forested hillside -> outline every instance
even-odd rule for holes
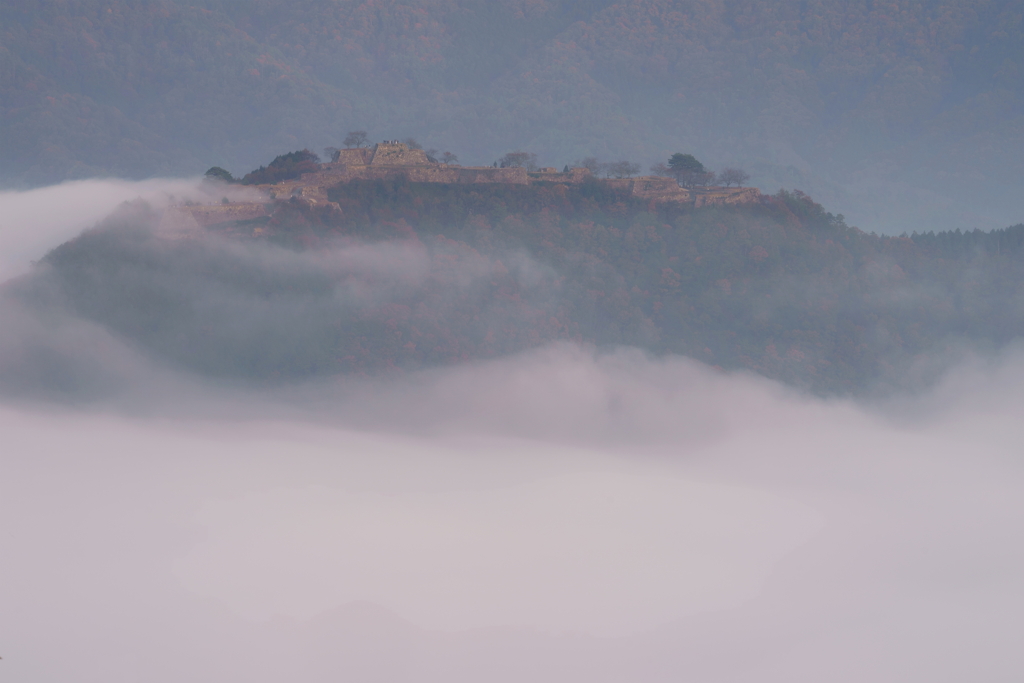
[[[207,376],[247,382],[275,383],[345,374],[393,373],[503,355],[563,339],[608,348],[625,344],[657,354],[683,354],[726,369],[744,369],[824,394],[866,393],[924,386],[966,350],[998,350],[1024,334],[1024,224],[994,232],[957,232],[882,238],[853,228],[802,193],[782,192],[757,204],[705,208],[639,201],[595,181],[577,186],[452,185],[353,180],[329,193],[342,210],[291,200],[279,202],[270,216],[217,226],[201,237],[172,240],[152,230],[160,218],[143,206],[127,207],[105,224],[52,251],[30,276],[6,285],[2,299],[53,318],[60,310],[97,324],[157,360]],[[9,386],[33,385],[32,373],[75,364],[47,347],[50,341],[23,351],[17,364],[0,370]],[[68,382],[84,373],[68,369]]]
[[[9,186],[109,174],[130,177],[198,173],[215,164],[240,175],[277,150],[338,146],[347,130],[369,130],[372,139],[410,136],[470,163],[487,164],[508,151],[522,148],[559,167],[586,156],[648,164],[663,160],[665,149],[689,149],[713,166],[743,166],[763,190],[799,186],[869,229],[890,231],[1004,225],[1021,219],[1018,179],[1024,175],[1024,32],[1019,4],[1009,0],[949,0],[902,3],[787,0],[376,0],[367,2],[183,0],[43,0],[31,3],[3,0],[0,5],[0,172]]]

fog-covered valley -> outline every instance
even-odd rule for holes
[[[37,681],[222,680],[541,681],[698,680],[714,681],[1017,680],[1024,669],[1015,635],[1021,631],[1024,474],[1019,456],[1024,359],[1016,342],[969,347],[938,362],[939,372],[921,387],[852,398],[816,396],[747,371],[726,371],[674,354],[556,339],[477,358],[412,367],[243,381],[189,361],[212,346],[251,342],[213,327],[173,353],[103,316],[83,317],[51,291],[0,309],[3,450],[0,459],[0,678]],[[158,211],[202,186],[178,181],[167,184],[92,184],[83,202],[80,184],[1,196],[2,215],[16,217],[3,232],[8,294],[50,267],[46,254],[129,201],[128,210]],[[204,257],[243,265],[275,255],[268,271],[281,278],[336,269],[332,287],[342,303],[395,295],[429,280],[420,248],[367,244],[340,251],[268,251],[248,243],[171,241],[180,249],[209,248]],[[127,297],[179,272],[122,251],[103,271],[124,267],[132,292],[92,291]],[[452,260],[444,295],[456,298],[492,276],[493,261]],[[254,315],[285,317],[248,323],[243,331],[293,327],[294,301],[269,293]],[[505,268],[542,305],[555,277],[522,254],[522,266]]]
[[[545,682],[856,683],[1022,681],[1024,616],[1024,345],[1024,22],[1015,0],[867,1],[753,0],[0,0],[0,683]]]

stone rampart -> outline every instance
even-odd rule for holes
[[[199,205],[181,208],[188,211],[199,226],[206,227],[220,223],[251,219],[267,215],[265,205],[257,202],[220,204],[210,205]]]
[[[305,174],[301,178],[259,188],[273,198],[297,197],[315,205],[328,204],[327,189],[339,183],[355,180],[392,180],[401,178],[414,183],[462,184],[561,184],[576,185],[594,178],[587,168],[576,167],[563,172],[551,166],[530,172],[525,168],[468,167],[431,162],[422,150],[410,149],[406,144],[395,141],[385,141],[372,147],[340,150],[338,161],[324,164],[318,172]],[[606,179],[598,181],[609,187],[627,192],[630,196],[660,202],[678,202],[691,203],[696,207],[757,202],[761,196],[756,188],[737,188],[717,187],[689,189],[680,187],[674,178],[659,176],[642,176],[637,178]],[[204,226],[212,223],[219,207],[212,207],[210,218],[196,218]],[[243,218],[226,218],[222,220],[239,220]]]
[[[417,166],[431,164],[423,150],[411,149],[404,143],[385,142],[377,144],[374,149],[370,166]]]
[[[557,183],[578,184],[593,176],[589,170],[590,169],[574,167],[567,172],[562,172],[552,168],[543,168],[538,171],[528,172],[529,183]]]
[[[454,165],[434,164],[399,166],[369,165],[350,165],[337,163],[326,165],[321,172],[302,175],[300,182],[304,185],[318,184],[328,186],[341,182],[359,179],[370,180],[390,180],[398,178],[404,178],[411,182],[463,184],[464,183],[494,183],[529,184],[526,168],[463,167]]]
[[[613,188],[625,191],[634,197],[659,201],[672,201],[689,202],[693,199],[690,191],[679,186],[675,179],[656,176],[644,176],[636,178],[610,179],[600,181]]]
[[[704,206],[729,205],[759,202],[762,196],[757,188],[747,187],[730,188],[726,187],[709,187],[707,188],[699,188],[694,190],[694,206],[698,208]]]
[[[347,165],[364,165],[369,163],[373,155],[373,150],[369,148],[349,148],[339,150],[339,157],[335,163]]]

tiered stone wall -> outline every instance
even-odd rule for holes
[[[199,226],[206,227],[220,223],[243,220],[247,220],[267,215],[264,203],[246,202],[244,203],[236,203],[182,207],[180,209],[188,211]]]
[[[637,178],[617,179],[609,179],[601,181],[612,187],[629,192],[631,196],[659,201],[675,201],[688,202],[693,199],[690,191],[679,186],[677,182],[671,178],[655,176],[642,176]]]
[[[299,182],[307,185],[312,184],[331,185],[341,182],[358,179],[383,180],[398,178],[405,178],[412,182],[445,183],[497,183],[528,184],[529,179],[525,168],[464,167],[453,165],[434,164],[428,163],[420,165],[399,166],[328,164],[321,172],[303,175]]]
[[[405,143],[391,143],[387,142],[377,144],[374,149],[370,164],[374,166],[414,166],[431,164],[424,151],[411,149]]]
[[[697,188],[694,192],[694,207],[751,203],[760,201],[762,196],[757,188],[749,187],[728,188],[724,187]]]
[[[339,152],[339,157],[336,163],[347,165],[364,165],[369,163],[373,155],[373,150],[368,148],[351,148],[349,149],[341,149]]]
[[[541,169],[536,172],[528,172],[529,182],[578,184],[589,178],[593,177],[589,169],[583,168],[575,167],[566,172],[561,172],[556,169],[551,168]]]
[[[523,168],[466,167],[430,162],[423,151],[410,149],[405,143],[384,141],[371,148],[341,149],[338,161],[322,165],[320,172],[304,174],[301,178],[259,188],[273,198],[299,197],[314,205],[328,204],[327,189],[339,183],[358,179],[377,180],[406,179],[411,182],[455,184],[498,183],[522,185],[558,183],[580,184],[594,177],[586,168],[573,168],[564,173],[552,167],[530,172]],[[642,176],[635,178],[600,180],[608,186],[626,191],[632,196],[659,202],[685,202],[700,206],[736,204],[759,201],[761,196],[757,189],[715,187],[690,190],[680,187],[674,179],[660,176]],[[216,212],[229,210],[211,206],[210,217],[196,218],[203,225],[213,224]],[[240,220],[263,214],[255,213],[251,216],[229,217],[222,220]]]

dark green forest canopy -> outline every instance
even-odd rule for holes
[[[273,382],[350,373],[404,372],[424,367],[499,356],[561,339],[609,348],[621,345],[689,356],[724,369],[743,369],[828,395],[911,389],[928,383],[965,349],[988,351],[1010,344],[1024,333],[1024,224],[1002,230],[882,237],[853,228],[802,193],[783,191],[757,204],[701,208],[636,200],[596,182],[579,186],[454,185],[355,180],[329,192],[341,210],[281,200],[268,218],[219,226],[205,239],[166,241],[132,225],[95,230],[52,251],[33,280],[18,284],[19,291],[60,291],[75,310],[164,359],[206,375]],[[338,274],[315,256],[375,244],[374,262],[386,264],[373,274]],[[274,266],[309,254],[307,266]],[[340,295],[362,281],[360,299]]]

